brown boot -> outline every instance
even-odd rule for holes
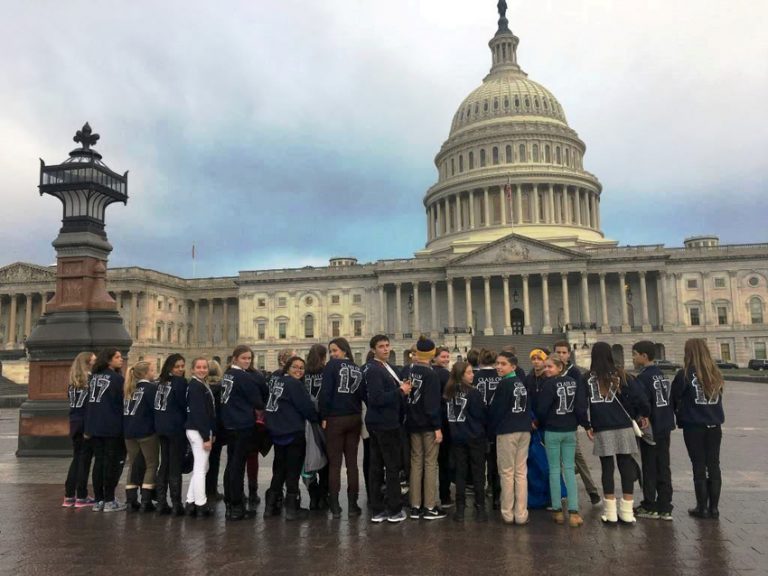
[[[552,515],[553,521],[557,524],[561,525],[564,524],[564,515],[562,510],[556,510],[558,511],[553,511]]]
[[[579,527],[583,524],[583,520],[579,513],[575,511],[571,511],[573,512],[569,512],[569,527]]]

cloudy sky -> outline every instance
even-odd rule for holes
[[[59,202],[37,195],[39,159],[59,163],[75,145],[70,137],[87,120],[102,137],[97,148],[115,171],[129,170],[129,205],[113,205],[107,213],[109,238],[115,247],[110,266],[138,265],[185,276],[192,274],[191,245],[197,244],[197,275],[230,275],[238,270],[323,264],[332,255],[354,255],[362,261],[410,256],[426,242],[422,195],[437,177],[432,160],[448,133],[451,119],[461,100],[481,82],[491,63],[487,42],[496,30],[495,0],[294,0],[118,2],[0,0],[5,7],[0,29],[0,266],[18,260],[47,264],[56,259],[51,245],[61,218]],[[678,246],[687,235],[716,232],[727,243],[768,242],[766,195],[768,191],[768,36],[764,32],[768,3],[751,0],[648,0],[642,3],[605,0],[510,1],[510,28],[520,37],[519,61],[530,77],[548,87],[559,98],[571,125],[588,145],[585,166],[603,182],[602,224],[607,235],[626,244],[661,243]]]

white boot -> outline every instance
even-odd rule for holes
[[[623,523],[632,524],[636,522],[633,509],[633,500],[620,499],[618,514],[619,518]]]
[[[604,512],[601,518],[604,523],[612,524],[616,524],[618,520],[617,515],[617,504],[615,499],[608,499],[606,498],[604,502]]]

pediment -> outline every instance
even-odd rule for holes
[[[17,262],[0,268],[0,284],[13,284],[33,282],[52,282],[56,280],[56,276],[55,271],[46,267],[21,262]]]
[[[513,233],[451,261],[451,265],[485,265],[523,263],[545,261],[569,261],[585,259],[585,255],[580,252],[524,237]]]

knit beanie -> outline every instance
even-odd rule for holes
[[[416,344],[416,349],[414,353],[415,359],[420,362],[428,363],[435,356],[436,350],[435,342],[422,334]]]
[[[529,355],[529,357],[531,360],[537,357],[543,361],[547,361],[548,355],[544,350],[540,349],[536,349],[532,350]]]

